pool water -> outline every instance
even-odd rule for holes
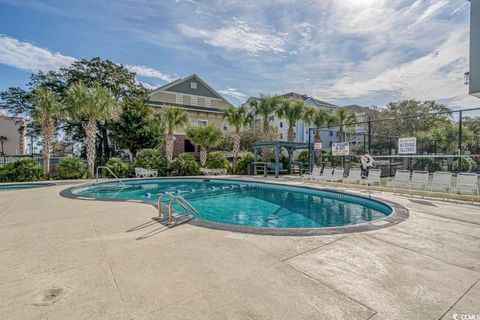
[[[93,186],[80,188],[73,191],[76,196],[106,199],[124,199],[150,201],[154,204],[163,192],[173,192],[184,197],[200,214],[200,219],[218,223],[246,226],[274,228],[316,228],[346,226],[364,223],[384,218],[392,213],[392,209],[387,205],[377,201],[361,197],[330,191],[320,190],[263,183],[255,183],[240,181],[197,179],[157,179],[159,180],[127,181],[125,187],[119,183],[100,184]]]
[[[26,183],[28,184],[6,184],[0,185],[0,191],[15,190],[28,189],[32,188],[36,188],[48,186],[53,185],[51,184],[42,183],[34,184],[30,184]]]

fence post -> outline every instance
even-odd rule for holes
[[[368,121],[368,152],[370,155],[371,151],[371,121]]]
[[[462,121],[463,115],[462,111],[459,111],[459,126],[458,143],[459,155],[463,154],[462,153]]]
[[[309,128],[308,131],[308,150],[309,168],[309,172],[312,172],[312,159],[311,144],[311,133],[312,128]]]

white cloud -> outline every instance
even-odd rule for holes
[[[175,77],[172,76],[164,73],[160,71],[146,66],[138,65],[133,66],[131,65],[127,65],[125,66],[130,72],[134,72],[138,76],[146,77],[151,78],[155,78],[168,82],[175,80]]]
[[[39,71],[45,71],[56,70],[68,66],[76,60],[75,58],[63,55],[57,52],[53,52],[43,48],[38,47],[28,42],[23,42],[5,35],[0,35],[0,63],[20,69],[34,72]]]
[[[241,90],[234,88],[228,87],[217,91],[220,93],[220,94],[229,96],[241,101],[244,101],[247,97],[247,95],[241,92],[239,91]]]
[[[178,27],[183,34],[189,37],[202,39],[204,42],[216,47],[220,47],[230,50],[236,50],[245,51],[251,54],[257,54],[262,52],[269,53],[278,53],[285,52],[285,40],[283,36],[284,35],[265,32],[260,32],[253,29],[246,22],[234,18],[231,23],[224,27],[216,29],[205,29],[192,27],[181,23]]]

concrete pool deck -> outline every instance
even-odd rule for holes
[[[480,207],[390,194],[374,191],[373,196],[401,204],[410,210],[409,218],[398,224],[371,232],[305,237],[269,236],[245,234],[203,228],[187,224],[169,229],[154,221],[156,210],[150,205],[128,202],[85,201],[60,197],[60,191],[73,185],[66,184],[51,187],[0,192],[0,319],[454,319],[453,314],[480,315]]]

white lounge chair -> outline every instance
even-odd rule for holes
[[[462,173],[458,173],[456,183],[454,188],[454,192],[461,194],[464,194],[479,195],[478,176],[476,173],[464,173],[460,172]]]
[[[360,184],[373,185],[374,185],[378,183],[379,186],[381,186],[381,169],[369,169],[368,174],[365,178],[365,179],[360,180]]]
[[[227,173],[227,169],[223,168],[217,169],[212,169],[200,168],[200,172],[207,176],[224,175],[228,174]]]
[[[326,177],[326,181],[335,182],[342,181],[344,177],[344,168],[342,167],[336,167],[333,172],[332,176],[330,177]]]
[[[452,189],[452,174],[453,173],[449,172],[435,171],[437,172],[434,172],[432,180],[430,184],[430,191],[435,192],[450,192]]]
[[[343,178],[342,182],[343,181],[345,183],[352,183],[357,184],[362,180],[361,169],[357,168],[351,168],[347,177]]]
[[[324,166],[323,171],[318,178],[313,177],[315,178],[314,179],[322,181],[327,181],[327,179],[331,179],[333,176],[333,168],[331,167],[325,167]]]
[[[405,189],[409,188],[410,184],[410,171],[408,170],[397,170],[394,177],[387,180],[386,185],[387,187],[398,188],[405,188]]]
[[[429,173],[426,171],[413,171],[410,183],[410,188],[413,189],[426,190],[428,184],[429,178]]]
[[[321,173],[321,167],[315,166],[314,166],[311,172],[306,172],[305,174],[305,178],[310,180],[313,179],[319,178]]]
[[[158,170],[154,169],[136,168],[135,169],[135,174],[137,178],[158,177]]]

